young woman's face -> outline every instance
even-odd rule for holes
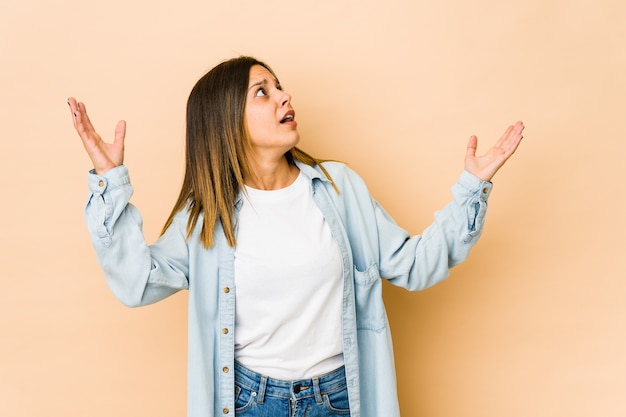
[[[291,96],[283,91],[277,79],[264,67],[260,65],[251,66],[245,110],[245,123],[250,142],[254,153],[258,154],[270,152],[278,156],[282,156],[299,142],[295,113],[291,105]]]

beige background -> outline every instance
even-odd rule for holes
[[[153,307],[125,309],[108,291],[91,247],[82,216],[89,162],[73,129],[65,98],[73,94],[85,102],[99,131],[110,140],[117,119],[128,120],[127,158],[136,191],[133,201],[143,211],[147,238],[154,241],[175,199],[182,179],[185,101],[192,86],[204,72],[223,59],[250,53],[270,63],[294,98],[304,148],[317,156],[345,160],[366,179],[375,197],[412,233],[419,233],[449,197],[449,189],[461,170],[467,137],[476,133],[484,151],[509,124],[521,118],[527,127],[521,148],[495,179],[486,232],[467,263],[453,270],[451,279],[425,292],[411,293],[388,286],[384,287],[395,344],[401,406],[404,417],[626,416],[626,296],[624,183],[626,74],[626,5],[618,0],[431,1],[363,0],[276,1],[122,0],[69,2],[38,0],[3,0],[0,5],[0,124],[2,133],[0,258],[0,415],[9,417],[60,416],[183,416],[186,408],[186,294],[179,294]]]

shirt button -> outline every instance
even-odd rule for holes
[[[229,332],[230,331],[226,328],[223,328],[222,331],[223,334],[228,334]]]
[[[483,193],[486,193],[484,194],[488,193],[489,189],[486,187],[482,189]]]
[[[230,288],[229,287],[225,287],[223,290],[224,293],[228,293],[230,292]]]
[[[228,373],[229,372],[229,368],[227,367],[223,367],[223,371],[224,373]]]
[[[223,414],[227,414],[229,413],[229,409],[228,408],[224,408],[223,410]]]
[[[104,187],[105,183],[103,180],[100,180],[98,184],[99,186],[100,187]]]

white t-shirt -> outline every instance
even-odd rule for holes
[[[235,255],[236,315],[235,334],[235,358],[246,367],[264,375],[283,380],[293,380],[325,374],[343,365],[341,316],[342,306],[342,286],[341,259],[338,247],[319,209],[312,199],[310,184],[301,173],[293,184],[283,189],[264,191],[247,187],[238,219]]]

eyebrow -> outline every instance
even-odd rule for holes
[[[269,80],[265,78],[263,78],[263,79],[249,86],[248,91],[249,91],[255,87],[269,84]],[[276,86],[280,86],[280,84],[278,80],[277,79],[273,79],[274,83]]]

